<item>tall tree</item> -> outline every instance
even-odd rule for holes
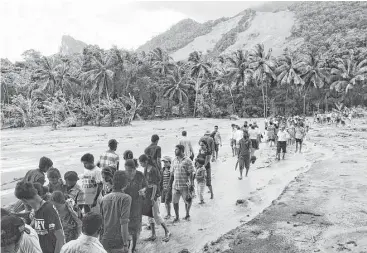
[[[154,50],[150,52],[150,60],[152,64],[153,69],[161,76],[166,77],[170,72],[173,68],[174,66],[172,58],[165,51],[160,48],[155,48]]]
[[[333,82],[331,84],[330,88],[339,91],[344,89],[346,93],[351,89],[360,81],[364,81],[367,76],[367,59],[363,59],[360,61],[355,60],[354,52],[351,50],[348,58],[342,59],[340,58],[336,59],[336,67],[331,69],[332,78]]]
[[[246,85],[253,72],[253,70],[249,67],[250,63],[249,53],[246,49],[245,53],[243,50],[238,50],[232,54],[233,55],[226,58],[226,59],[229,64],[228,69],[229,73],[229,77],[234,81],[237,87],[241,84],[244,86]]]
[[[204,60],[201,52],[193,51],[195,52],[190,53],[188,61],[190,62],[191,66],[191,77],[195,78],[196,82],[195,87],[195,92],[194,113],[194,117],[196,116],[197,102],[198,95],[200,87],[200,83],[205,76],[209,76],[210,72],[211,64]]]
[[[253,77],[257,85],[261,86],[263,96],[264,110],[264,117],[267,117],[267,99],[264,98],[267,96],[267,92],[268,82],[272,79],[276,80],[276,76],[274,70],[276,67],[276,63],[275,59],[271,55],[273,49],[269,49],[267,54],[265,53],[264,44],[257,44],[254,49],[250,53],[250,60],[251,62],[249,66],[253,71]]]

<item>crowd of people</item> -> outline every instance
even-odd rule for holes
[[[79,175],[76,171],[67,171],[63,176],[50,158],[44,157],[40,159],[38,168],[27,172],[25,176],[15,185],[15,197],[19,200],[6,209],[1,209],[2,228],[1,245],[2,252],[38,253],[105,252],[135,252],[142,226],[142,216],[148,217],[149,227],[152,235],[146,241],[153,241],[157,239],[156,230],[158,225],[163,228],[165,234],[161,241],[168,242],[172,234],[165,222],[171,218],[171,207],[173,202],[174,216],[173,223],[180,222],[179,204],[180,200],[184,201],[186,214],[184,219],[190,222],[190,210],[194,198],[198,195],[200,204],[204,204],[205,186],[210,190],[210,199],[214,198],[213,189],[211,182],[211,163],[216,161],[222,141],[217,125],[213,131],[207,131],[199,141],[200,148],[195,157],[191,141],[187,137],[187,131],[182,131],[182,137],[175,147],[175,157],[163,156],[161,148],[158,144],[159,136],[154,134],[151,138],[151,143],[136,160],[133,152],[127,149],[123,154],[123,163],[117,153],[118,142],[112,138],[108,143],[109,149],[101,155],[97,162],[92,154],[88,153],[84,154],[80,160],[84,167],[84,173]],[[165,203],[166,215],[163,219],[160,212],[160,203]],[[140,165],[144,172],[136,170]]]
[[[135,252],[142,226],[142,216],[148,217],[151,236],[144,240],[151,241],[157,240],[156,230],[161,226],[164,231],[163,242],[168,242],[172,234],[166,223],[172,218],[171,208],[173,203],[174,216],[173,223],[180,222],[179,205],[181,198],[185,205],[185,220],[190,221],[190,210],[196,196],[199,204],[205,204],[205,189],[208,188],[211,200],[215,197],[211,178],[211,164],[218,160],[219,150],[223,142],[217,125],[213,131],[206,131],[198,143],[200,148],[196,154],[186,132],[182,131],[182,136],[175,147],[175,157],[162,156],[162,150],[159,144],[159,135],[151,136],[151,143],[137,159],[129,149],[124,152],[122,162],[117,152],[118,142],[112,138],[108,143],[109,149],[99,156],[98,162],[91,153],[84,154],[80,160],[84,167],[84,173],[79,175],[76,171],[68,171],[62,176],[59,170],[55,168],[51,158],[41,157],[38,169],[28,171],[23,179],[16,184],[15,197],[19,200],[8,209],[2,209],[1,219],[2,235],[2,252],[38,253],[115,252]],[[261,142],[267,141],[270,147],[275,146],[278,160],[282,151],[284,160],[287,145],[296,144],[296,151],[301,152],[303,140],[307,131],[304,127],[305,119],[298,117],[287,118],[279,117],[266,120],[264,133],[255,122],[245,122],[243,126],[232,124],[230,135],[230,142],[233,157],[237,157],[236,170],[238,167],[242,181],[244,168],[247,178],[250,167],[256,160],[256,154]],[[163,219],[160,211],[160,203],[164,204],[166,215]],[[144,172],[136,170],[140,165]]]
[[[351,124],[355,113],[353,110],[346,109],[342,111],[335,111],[323,113],[314,113],[314,123],[323,124],[335,124],[335,126],[345,126],[347,121]]]

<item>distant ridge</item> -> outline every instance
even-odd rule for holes
[[[59,52],[64,55],[71,55],[77,53],[82,53],[85,46],[86,48],[87,44],[81,41],[77,40],[72,37],[68,35],[63,35]]]

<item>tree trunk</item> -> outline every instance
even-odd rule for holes
[[[229,87],[230,95],[231,95],[233,108],[234,114],[236,113],[236,109],[234,100],[231,88],[231,84]]]
[[[197,106],[197,101],[199,89],[199,85],[198,81],[199,83],[199,78],[197,78],[195,90],[196,90],[196,92],[194,106],[194,112],[193,116],[195,119]]]
[[[306,115],[306,93],[303,97],[303,113],[305,117]]]
[[[265,116],[267,119],[268,109],[268,96],[267,87],[267,83],[264,79],[265,87]]]
[[[264,118],[266,118],[266,111],[265,98],[264,91],[264,87],[262,84],[262,90],[261,88],[262,92],[263,100],[264,114]]]
[[[100,109],[101,101],[101,97],[99,94],[99,99],[98,114],[97,118],[98,122],[98,126],[100,126],[101,120],[101,113]]]

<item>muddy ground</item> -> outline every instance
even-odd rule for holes
[[[281,253],[326,252],[336,252],[367,253],[367,129],[366,120],[359,120],[354,127],[342,129],[330,126],[314,126],[310,133],[310,141],[315,147],[319,147],[316,152],[321,155],[317,158],[305,154],[306,159],[312,162],[310,170],[301,174],[285,188],[281,196],[274,201],[272,205],[251,221],[232,230],[218,239],[207,244],[200,252],[217,252],[236,253],[251,252],[262,253],[277,252]]]

